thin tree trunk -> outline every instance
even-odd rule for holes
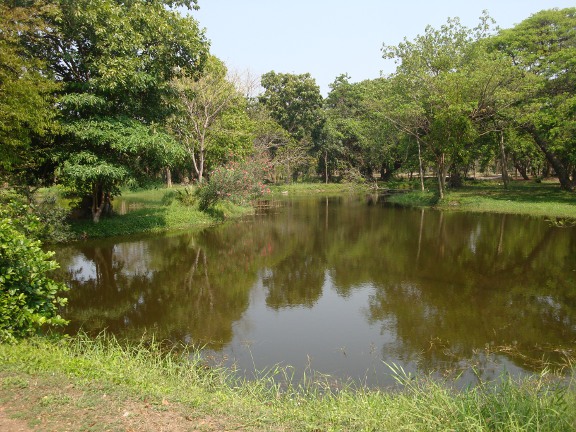
[[[419,139],[417,139],[418,149],[419,170],[420,181],[421,189],[423,193],[425,189],[424,184],[424,176],[422,159],[421,154],[421,144]]]
[[[437,166],[438,186],[439,198],[442,199],[444,198],[446,181],[447,172],[448,170],[445,163],[445,155],[446,154],[442,153],[438,161]]]
[[[509,180],[507,169],[507,163],[505,150],[504,143],[504,133],[501,129],[500,134],[500,144],[501,162],[502,178],[505,190],[506,189],[508,188]]]
[[[171,171],[169,167],[166,167],[165,171],[166,173],[166,184],[167,188],[171,188],[172,186],[172,178]]]
[[[324,154],[325,172],[325,184],[328,184],[328,157],[327,150],[325,150]]]
[[[110,192],[105,192],[102,185],[98,183],[93,183],[92,194],[92,207],[91,211],[92,215],[92,219],[94,223],[98,223],[100,219],[102,214],[109,211],[111,207],[110,198]]]

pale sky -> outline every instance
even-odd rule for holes
[[[427,24],[437,28],[445,23],[448,17],[459,17],[466,27],[475,27],[483,10],[487,10],[500,28],[509,28],[542,9],[576,7],[575,1],[564,0],[366,0],[199,0],[200,9],[192,14],[206,30],[206,34],[211,43],[211,53],[225,62],[229,69],[239,72],[249,71],[254,77],[273,70],[279,73],[310,73],[326,96],[329,86],[339,74],[347,73],[353,82],[376,78],[394,71],[393,61],[381,59],[381,44],[396,45],[406,37],[410,40],[423,33]]]

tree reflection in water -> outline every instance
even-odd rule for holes
[[[557,228],[538,218],[402,209],[351,198],[286,200],[281,210],[193,233],[153,236],[136,239],[88,241],[60,248],[56,255],[62,267],[58,277],[70,283],[69,304],[63,312],[71,322],[68,331],[98,332],[104,329],[131,339],[139,339],[143,333],[175,342],[191,343],[239,357],[242,364],[241,346],[251,339],[250,360],[239,367],[267,366],[313,355],[316,369],[329,373],[358,376],[367,363],[364,358],[356,367],[349,346],[378,361],[395,362],[425,371],[457,369],[471,362],[487,368],[485,352],[501,347],[507,364],[534,371],[542,357],[556,361],[576,347],[576,228]],[[346,351],[346,360],[336,364],[326,356],[341,356]]]

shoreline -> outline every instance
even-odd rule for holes
[[[400,430],[568,431],[576,425],[576,397],[573,374],[565,381],[548,372],[518,380],[507,376],[459,391],[452,389],[449,382],[439,383],[426,376],[410,376],[394,365],[389,366],[398,383],[398,389],[330,388],[327,381],[308,381],[295,385],[282,386],[274,382],[274,373],[282,374],[281,369],[255,381],[241,380],[222,368],[208,368],[197,353],[166,351],[158,342],[125,347],[111,336],[101,335],[94,339],[81,336],[60,338],[36,337],[9,345],[0,345],[0,410],[7,419],[17,419],[30,430],[150,430],[193,431],[246,430],[252,431],[331,430],[353,431]]]

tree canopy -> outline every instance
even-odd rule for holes
[[[576,186],[576,67],[576,8],[554,9],[539,12],[510,29],[499,30],[485,13],[474,28],[468,28],[454,17],[438,28],[426,27],[421,35],[381,49],[383,57],[396,60],[397,69],[390,75],[353,84],[345,73],[337,77],[325,99],[311,74],[267,72],[261,78],[261,93],[255,98],[243,93],[227,65],[209,52],[209,43],[195,18],[182,13],[198,7],[194,0],[36,0],[5,0],[0,3],[0,117],[0,176],[13,184],[37,185],[58,181],[83,198],[86,211],[96,221],[111,208],[111,199],[123,185],[136,185],[158,177],[172,166],[200,181],[219,166],[257,153],[271,168],[269,181],[287,181],[321,176],[325,181],[373,179],[390,180],[394,175],[418,173],[422,190],[425,175],[436,177],[439,197],[478,169],[501,173],[506,186],[509,172],[515,170],[524,177],[556,175],[563,189],[572,191]]]
[[[34,143],[41,139],[49,142],[48,135],[54,130],[56,113],[53,108],[53,94],[59,87],[49,72],[46,62],[30,53],[22,36],[27,35],[26,40],[38,40],[41,36],[52,32],[43,17],[55,14],[55,8],[47,5],[34,4],[28,7],[17,6],[9,6],[8,2],[1,2],[0,7],[0,119],[0,176],[4,177],[11,174],[20,178],[37,168],[40,160],[46,158],[42,151],[46,145],[39,146]]]
[[[194,75],[200,74],[207,57],[208,44],[196,21],[169,7],[178,6],[195,6],[193,2],[184,1],[138,0],[127,2],[112,0],[60,0],[55,2],[55,12],[44,16],[45,25],[52,31],[43,33],[40,38],[27,35],[23,38],[31,55],[43,63],[60,86],[56,97],[61,129],[53,139],[59,143],[53,155],[60,167],[60,178],[78,193],[92,196],[91,213],[95,221],[111,207],[111,198],[121,184],[138,182],[148,177],[157,169],[182,156],[175,142],[163,129],[163,121],[170,113],[170,107],[163,103],[163,98],[170,90],[169,83],[176,73]]]

